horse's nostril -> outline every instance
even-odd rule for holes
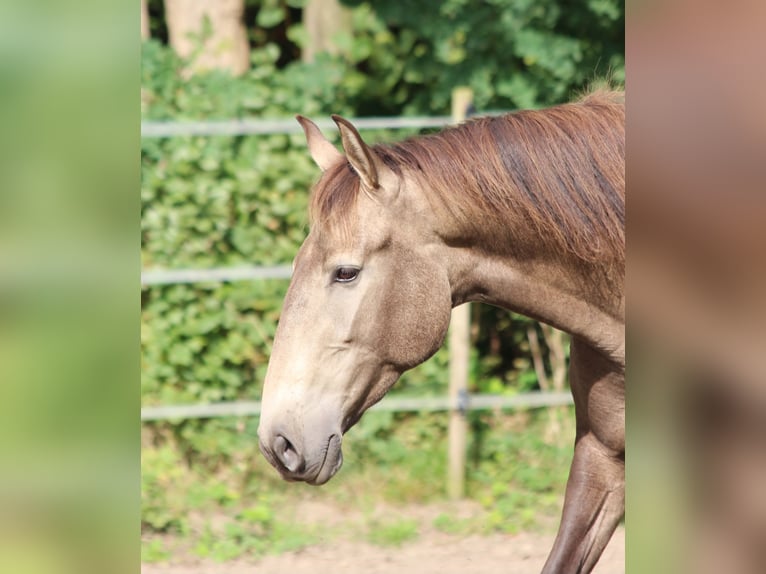
[[[274,454],[289,472],[297,472],[300,468],[303,462],[302,456],[297,451],[291,442],[282,435],[277,435],[274,440],[273,447]]]

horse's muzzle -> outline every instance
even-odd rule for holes
[[[261,451],[267,459],[280,473],[283,478],[289,481],[303,481],[313,485],[320,485],[325,483],[334,476],[341,466],[343,461],[341,446],[342,439],[340,434],[331,434],[321,446],[313,452],[306,452],[300,443],[283,433],[277,433],[270,437],[260,437],[259,446]]]

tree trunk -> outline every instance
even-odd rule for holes
[[[142,41],[148,40],[150,37],[150,31],[148,9],[148,5],[147,0],[141,0],[141,12],[140,16],[141,20],[141,37]]]
[[[244,0],[165,0],[166,18],[170,44],[179,56],[190,60],[189,72],[199,72],[214,69],[225,69],[236,75],[240,75],[249,69],[250,55],[247,32],[242,20],[244,9]]]
[[[303,13],[303,22],[309,39],[303,50],[302,57],[304,62],[312,62],[318,53],[326,52],[332,54],[337,54],[340,50],[335,41],[337,34],[345,31],[351,33],[351,11],[340,4],[339,0],[308,0]]]

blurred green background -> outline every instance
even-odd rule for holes
[[[292,118],[297,112],[317,119],[336,113],[349,117],[449,115],[452,89],[469,85],[477,110],[509,110],[550,105],[571,99],[600,77],[624,83],[624,9],[619,1],[520,0],[421,2],[345,2],[305,0],[243,0],[234,17],[218,14],[213,4],[204,15],[178,11],[184,2],[144,2],[141,74],[141,112],[144,121],[179,121]],[[320,490],[283,483],[257,450],[257,418],[225,418],[147,422],[142,425],[142,524],[144,561],[163,561],[180,552],[221,560],[281,551],[327,539],[330,533],[298,520],[290,512],[311,499],[348,509],[445,501],[447,414],[369,412],[344,441],[345,463],[340,475]],[[318,171],[307,153],[303,134],[145,138],[141,140],[141,252],[143,269],[289,264],[307,232],[307,198]],[[266,280],[143,287],[141,295],[142,406],[258,399],[287,281]],[[515,413],[471,412],[467,496],[477,504],[469,518],[438,514],[431,527],[457,534],[556,527],[574,436],[570,407]],[[512,394],[541,389],[562,390],[569,344],[562,334],[500,309],[475,305],[472,312],[471,392]],[[391,394],[422,396],[446,395],[448,352],[443,348],[430,361],[404,375]],[[370,515],[356,535],[384,545],[418,537],[419,524],[408,519],[384,519]],[[418,133],[413,130],[363,131],[366,141],[390,141]]]

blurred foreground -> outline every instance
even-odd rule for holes
[[[628,529],[632,534],[627,566],[635,572],[758,573],[766,571],[766,344],[766,168],[765,75],[751,72],[762,67],[764,2],[746,0],[727,4],[678,0],[651,6],[629,4],[626,48],[629,63],[628,102],[628,323],[630,327],[628,393]]]

